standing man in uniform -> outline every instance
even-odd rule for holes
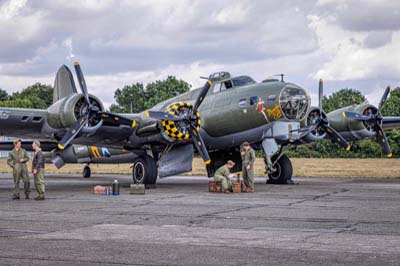
[[[32,172],[34,176],[34,181],[36,190],[38,194],[38,196],[34,199],[37,200],[45,200],[44,194],[45,192],[44,176],[45,160],[43,152],[42,152],[40,147],[40,143],[38,140],[34,140],[32,144],[32,148],[35,150],[34,157],[32,163]]]
[[[254,192],[254,169],[255,155],[255,151],[253,150],[248,142],[244,142],[243,145],[243,149],[241,153],[242,159],[242,174],[243,178],[246,188],[246,192]]]
[[[26,164],[29,160],[28,154],[25,149],[21,148],[21,140],[19,139],[13,141],[14,148],[9,154],[7,164],[13,169],[14,189],[12,200],[20,199],[20,192],[19,185],[21,178],[24,183],[24,187],[25,195],[26,199],[29,199],[30,185],[28,170]]]
[[[231,176],[230,170],[234,167],[235,163],[233,161],[229,160],[228,160],[226,164],[217,169],[214,176],[214,181],[219,182],[220,182],[223,188],[225,193],[229,193],[232,192],[232,186],[230,178]]]

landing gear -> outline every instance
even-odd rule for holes
[[[132,168],[132,174],[133,182],[136,184],[155,184],[157,180],[158,170],[155,160],[149,156],[145,155],[136,159]]]
[[[84,178],[90,178],[91,174],[91,167],[90,169],[89,165],[86,165],[83,169],[83,170],[82,174]]]
[[[290,159],[285,155],[281,155],[280,157],[274,165],[274,169],[275,171],[268,173],[269,180],[268,178],[267,182],[269,184],[293,184],[292,178],[293,168]]]

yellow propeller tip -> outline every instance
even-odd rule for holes
[[[320,82],[322,83],[323,81],[322,77],[319,81]]]
[[[137,123],[136,120],[133,120],[132,123],[132,128],[136,126]]]
[[[390,153],[386,155],[388,156],[386,157],[390,158],[394,155],[391,153]]]
[[[76,66],[80,64],[79,63],[78,61],[74,61],[74,65]]]
[[[344,112],[342,112],[342,116],[345,117],[346,117],[346,113]]]
[[[349,144],[346,148],[346,151],[350,151],[351,147]]]
[[[209,80],[207,81],[210,86],[212,83],[212,82],[213,81]]]
[[[204,162],[207,166],[208,165],[211,163],[211,160],[208,160]]]
[[[64,150],[65,148],[63,145],[59,144],[58,143],[58,147],[60,150]]]

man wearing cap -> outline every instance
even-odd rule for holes
[[[246,192],[254,192],[254,164],[256,156],[255,155],[255,151],[253,150],[248,142],[245,142],[242,144],[243,148],[241,153],[242,159],[242,174],[245,186],[246,186]]]
[[[233,161],[229,160],[228,160],[226,164],[220,167],[215,173],[214,177],[214,181],[219,182],[220,182],[223,188],[225,193],[229,193],[232,192],[232,186],[230,178],[231,175],[230,170],[234,167],[235,163]]]
[[[29,199],[30,185],[28,170],[26,164],[29,160],[28,154],[27,154],[26,150],[21,147],[21,141],[21,139],[14,140],[14,149],[10,152],[8,158],[7,163],[13,170],[14,187],[13,200],[20,199],[20,193],[19,184],[22,178],[24,184],[24,188],[26,199]]]
[[[34,157],[32,161],[32,172],[34,176],[34,181],[36,190],[38,194],[38,196],[34,199],[37,200],[45,200],[44,193],[45,193],[44,176],[45,161],[43,153],[41,150],[40,146],[40,142],[38,140],[34,140],[32,144],[32,147],[35,152]]]

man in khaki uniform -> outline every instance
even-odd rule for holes
[[[43,152],[42,152],[40,147],[40,143],[38,140],[34,140],[32,144],[32,147],[35,151],[33,160],[32,161],[32,172],[34,176],[34,181],[36,190],[38,194],[38,196],[34,199],[37,200],[45,200],[44,194],[45,192],[44,176],[45,160]]]
[[[28,170],[26,164],[29,160],[28,154],[25,149],[21,148],[21,141],[22,140],[18,139],[13,142],[14,144],[14,149],[10,152],[8,157],[7,164],[13,169],[14,189],[12,200],[20,199],[20,190],[19,185],[22,178],[24,184],[24,188],[26,199],[29,199],[30,185]]]
[[[231,176],[230,170],[234,167],[235,163],[233,161],[229,160],[228,160],[226,164],[220,167],[215,173],[214,177],[214,181],[219,182],[220,182],[223,188],[225,193],[229,193],[232,192],[232,186],[230,178]]]
[[[241,153],[242,159],[242,174],[245,186],[246,186],[246,192],[254,192],[254,164],[256,156],[255,155],[255,151],[253,150],[248,142],[244,142],[243,145],[243,149]]]

